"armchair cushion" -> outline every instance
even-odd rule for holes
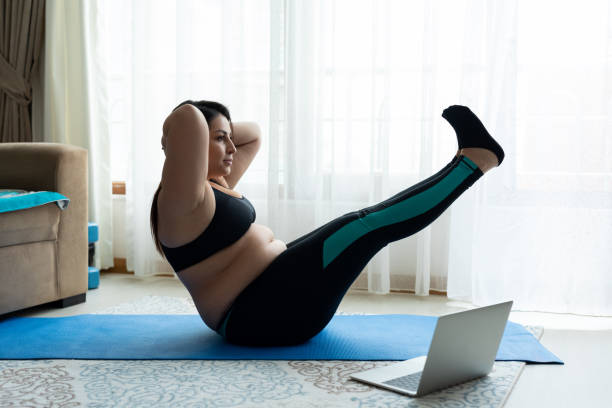
[[[22,210],[14,211],[3,213],[0,219],[0,248],[15,245],[44,241],[53,241],[57,240],[60,217],[60,210],[54,203],[49,203],[44,205]]]

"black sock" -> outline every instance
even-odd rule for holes
[[[493,139],[477,116],[466,106],[458,105],[451,105],[442,112],[442,117],[446,119],[454,129],[456,133],[458,141],[459,149],[473,147],[484,148],[492,151],[498,157],[498,165],[500,165],[504,158],[504,152],[500,145]]]

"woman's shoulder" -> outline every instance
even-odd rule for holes
[[[195,239],[200,233],[208,227],[214,215],[216,206],[216,202],[213,189],[208,182],[205,184],[203,198],[196,205],[193,211],[186,214],[182,214],[178,215],[171,212],[163,212],[169,203],[165,206],[158,202],[158,233],[161,240],[165,246],[172,247],[180,246]]]

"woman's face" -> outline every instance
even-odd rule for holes
[[[233,137],[229,122],[224,115],[219,115],[209,123],[209,152],[208,179],[216,177],[230,175],[232,163],[225,160],[233,160],[233,154],[237,151],[233,141]]]

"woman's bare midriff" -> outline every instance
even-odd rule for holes
[[[287,249],[285,243],[274,238],[273,232],[266,226],[253,223],[239,240],[196,264],[177,272],[179,278],[189,292],[202,319],[207,326],[216,330],[226,312],[240,293],[270,265],[275,258]],[[214,193],[210,183],[206,181],[206,193],[202,205],[198,206],[190,215],[175,221],[158,211],[158,235],[161,242],[167,247],[178,247],[194,240],[207,228],[213,218],[215,207]],[[214,186],[219,190],[240,198],[240,194],[220,186]]]

